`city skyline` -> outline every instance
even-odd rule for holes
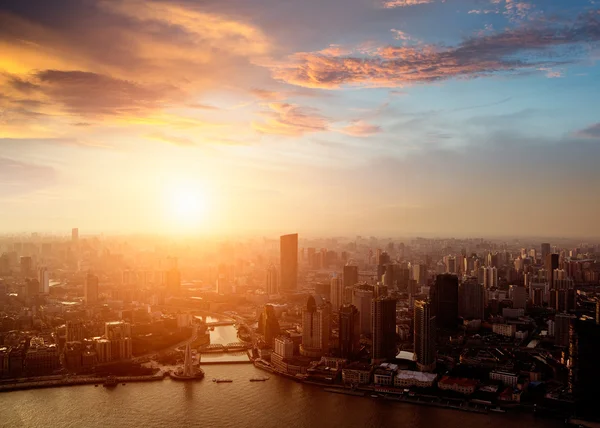
[[[588,0],[436,0],[404,1],[329,0],[290,3],[267,0],[256,2],[99,0],[43,2],[9,0],[0,5],[0,232],[39,231],[55,233],[78,225],[82,231],[187,235],[281,234],[285,231],[322,234],[477,236],[595,236],[599,205],[592,186],[600,180],[598,168],[600,128],[595,96],[599,89],[599,6]]]

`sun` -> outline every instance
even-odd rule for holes
[[[173,188],[169,193],[169,211],[174,222],[180,226],[185,227],[192,227],[200,225],[205,218],[208,207],[208,203],[206,195],[201,188],[181,187]]]

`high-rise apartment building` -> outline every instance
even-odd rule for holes
[[[38,270],[39,292],[43,294],[48,294],[49,292],[49,273],[47,268],[46,267],[42,267]]]
[[[546,255],[545,262],[545,269],[547,278],[549,285],[550,290],[554,289],[554,270],[559,268],[559,254],[554,253],[550,253]]]
[[[277,268],[273,264],[267,268],[266,275],[266,291],[268,295],[274,295],[279,293],[279,285]]]
[[[20,257],[20,272],[22,277],[27,278],[25,277],[30,277],[33,273],[33,262],[31,257],[29,256],[22,256],[24,257]]]
[[[436,361],[435,336],[436,328],[436,318],[432,315],[430,302],[424,301],[416,301],[414,308],[414,349],[418,370],[423,371],[432,371],[435,369]]]
[[[78,243],[79,237],[79,229],[77,228],[72,228],[71,235],[71,239],[74,244]]]
[[[297,289],[298,269],[298,233],[280,236],[280,291],[294,291]]]
[[[547,255],[551,253],[551,247],[550,243],[542,243],[541,246],[541,257],[543,261],[545,261],[547,256]]]
[[[373,362],[380,362],[384,360],[394,358],[396,354],[396,299],[385,297],[380,297],[372,301],[372,328],[373,335],[372,358]]]
[[[357,285],[353,290],[352,303],[358,310],[360,315],[360,329],[359,327],[360,334],[370,335],[372,331],[372,325],[371,321],[373,293],[373,287],[366,284]]]
[[[335,274],[331,279],[330,286],[330,291],[332,310],[334,312],[339,312],[340,308],[344,303],[344,285],[342,279]]]
[[[518,309],[526,309],[527,303],[527,290],[525,287],[516,285],[510,285],[510,291],[511,297],[513,304],[513,308]]]
[[[301,355],[311,357],[319,357],[329,352],[329,343],[331,326],[330,321],[331,306],[328,302],[317,306],[314,296],[309,296],[306,307],[302,312],[302,327],[303,331],[302,338],[302,344],[300,348]]]

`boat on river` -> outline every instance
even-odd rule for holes
[[[269,377],[255,377],[250,379],[250,382],[261,382],[269,380]]]
[[[232,379],[218,378],[214,378],[211,380],[215,383],[230,383],[234,381]]]

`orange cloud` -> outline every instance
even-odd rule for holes
[[[345,134],[357,137],[363,137],[372,135],[382,132],[381,127],[376,125],[370,124],[362,120],[358,120],[340,130]]]
[[[266,120],[262,122],[253,122],[252,127],[260,133],[290,136],[300,136],[308,133],[326,131],[328,128],[328,121],[314,109],[310,108],[304,108],[297,105],[285,103],[270,103],[268,106],[270,110],[262,113]]]

